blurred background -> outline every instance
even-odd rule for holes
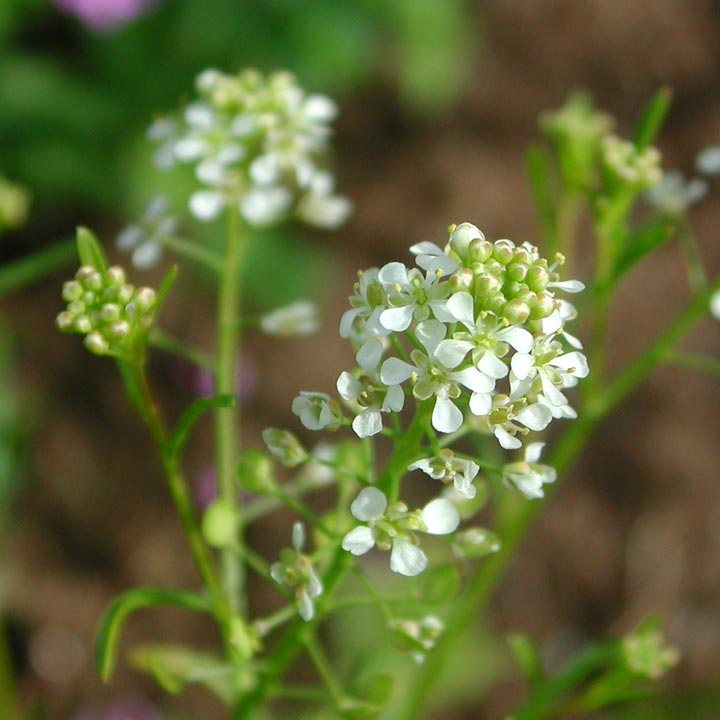
[[[336,376],[353,358],[335,331],[357,269],[408,257],[407,246],[422,239],[444,244],[448,223],[470,220],[491,236],[538,243],[539,234],[524,174],[524,149],[538,137],[537,115],[561,105],[572,89],[586,88],[626,137],[643,106],[661,85],[673,88],[674,101],[659,143],[665,166],[691,173],[696,152],[720,139],[720,4],[711,0],[584,0],[486,0],[153,0],[1,0],[0,5],[0,174],[28,189],[32,202],[27,222],[0,240],[0,262],[8,262],[67,241],[78,223],[95,229],[114,260],[128,261],[114,250],[113,238],[159,188],[180,199],[184,188],[154,170],[145,131],[152,118],[191,95],[194,75],[204,67],[290,69],[308,89],[331,94],[339,103],[335,158],[339,190],[353,199],[356,211],[348,225],[333,234],[293,228],[264,234],[255,244],[247,274],[247,305],[255,313],[303,296],[320,303],[324,322],[319,336],[303,341],[251,337],[245,346],[242,379],[246,443],[259,444],[259,431],[269,425],[299,429],[289,405],[299,389],[333,391]],[[66,269],[39,283],[4,293],[0,313],[0,598],[11,663],[25,704],[52,720],[140,720],[223,717],[220,709],[202,690],[166,697],[146,678],[122,664],[111,686],[102,686],[92,666],[92,638],[99,616],[114,594],[135,585],[194,586],[196,579],[149,440],[125,399],[113,362],[92,357],[77,339],[54,330],[61,282],[75,270],[69,255]],[[589,640],[626,632],[653,611],[684,658],[668,679],[668,700],[636,711],[635,718],[720,718],[720,504],[718,380],[684,369],[664,366],[602,426],[544,510],[492,602],[489,621],[462,675],[439,691],[443,719],[498,719],[522,698],[523,689],[502,642],[505,632],[522,629],[538,642],[551,667]],[[612,313],[611,366],[621,366],[661,329],[689,297],[679,250],[670,243],[623,281]],[[214,293],[208,277],[186,265],[161,319],[164,327],[211,349]],[[141,613],[128,624],[123,649],[151,638],[212,644],[212,627],[184,613]],[[171,418],[195,395],[205,379],[165,354],[154,356],[151,373]],[[720,187],[715,183],[690,217],[711,276],[720,271]],[[186,456],[199,503],[211,495],[210,436],[200,431]],[[277,516],[267,532],[250,536],[269,560],[289,538],[289,516]],[[720,325],[707,318],[684,347],[719,354]],[[574,275],[584,278],[593,256],[587,236]],[[254,590],[256,607],[278,602],[269,588]],[[161,269],[132,275],[136,284],[157,284]],[[339,627],[338,658],[350,641]],[[188,222],[191,235],[212,232]]]

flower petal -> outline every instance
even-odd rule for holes
[[[380,323],[385,329],[397,332],[402,332],[409,327],[413,319],[414,305],[406,305],[398,307],[386,309],[381,312],[380,317]]]
[[[447,309],[456,320],[463,323],[469,329],[473,327],[475,322],[474,313],[474,305],[472,296],[466,292],[458,292],[451,296],[447,302]]]
[[[444,535],[454,532],[457,528],[460,522],[460,518],[457,510],[453,504],[448,500],[444,498],[436,498],[427,504],[423,509],[421,514],[421,518],[427,528],[426,533],[436,535]]]
[[[382,517],[387,507],[387,500],[384,494],[378,489],[374,487],[365,487],[358,495],[351,505],[351,513],[356,519],[367,522],[375,520]]]
[[[438,397],[433,410],[431,421],[433,426],[438,432],[449,433],[456,431],[462,425],[463,419],[463,414],[448,397]]]
[[[204,221],[210,221],[216,219],[224,207],[226,202],[224,195],[218,191],[208,190],[193,192],[189,202],[189,209],[193,216],[199,220]]]
[[[378,434],[382,429],[382,423],[380,410],[368,408],[354,418],[352,423],[352,427],[356,434],[361,438],[366,438]]]
[[[397,358],[392,357],[385,360],[381,368],[380,378],[385,385],[397,385],[407,380],[417,368],[410,364]]]
[[[390,566],[391,570],[405,576],[415,576],[422,572],[427,566],[427,557],[422,550],[418,547],[405,540],[399,539],[394,540],[390,560]]]
[[[520,380],[525,380],[528,376],[535,363],[535,359],[532,355],[518,352],[511,358],[511,367],[514,375]]]
[[[361,382],[349,372],[345,371],[340,374],[336,383],[336,387],[339,394],[343,399],[350,401],[355,400],[362,390],[363,386]]]
[[[365,526],[361,526],[355,528],[346,534],[342,542],[342,548],[347,551],[356,556],[362,555],[368,552],[375,544],[375,540],[371,529]]]
[[[514,419],[532,430],[539,431],[545,429],[552,419],[552,414],[549,408],[545,405],[541,403],[534,403],[523,408],[517,413]]]
[[[527,445],[525,450],[525,454],[524,458],[526,462],[531,463],[536,463],[540,458],[543,449],[546,443],[542,442],[535,442]]]
[[[437,347],[435,352],[435,356],[438,361],[448,369],[453,369],[459,365],[464,359],[469,351],[474,347],[474,344],[468,341],[445,339],[440,342]]]

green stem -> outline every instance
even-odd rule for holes
[[[163,468],[174,505],[179,517],[201,579],[212,597],[215,616],[225,632],[230,616],[230,609],[214,570],[200,530],[195,520],[191,498],[177,456],[171,452],[167,432],[157,406],[152,396],[142,362],[117,362],[129,396],[145,424],[148,428],[161,456]]]
[[[305,647],[316,668],[317,671],[327,688],[336,705],[339,705],[343,697],[343,692],[341,684],[335,674],[331,664],[314,635],[309,635],[305,640]]]
[[[703,291],[707,287],[708,281],[694,235],[687,221],[683,221],[679,224],[678,233],[678,242],[685,263],[688,280],[692,293],[698,293]]]
[[[161,241],[163,245],[177,254],[193,260],[215,272],[220,272],[222,268],[222,260],[220,257],[196,243],[187,241],[180,238],[165,237]]]
[[[232,203],[228,211],[228,229],[225,256],[219,279],[219,293],[217,315],[217,343],[215,389],[216,394],[235,394],[236,388],[235,374],[237,359],[240,354],[240,340],[238,331],[241,297],[241,267],[246,245],[238,210]],[[240,420],[237,411],[231,408],[217,408],[215,415],[215,441],[217,485],[219,498],[238,510],[237,515],[242,522],[242,516],[239,510],[234,479],[234,467],[237,449],[240,442]],[[230,549],[221,551],[221,573],[224,589],[232,608],[236,610],[244,607],[243,584],[243,565]]]
[[[0,268],[0,297],[24,286],[38,281],[76,260],[77,256],[76,244],[74,239],[60,241],[27,256],[7,263]]]
[[[403,705],[393,716],[393,720],[416,720],[427,707],[434,685],[441,676],[448,656],[465,633],[468,626],[479,614],[490,597],[537,514],[545,503],[528,502],[519,506],[518,511],[508,517],[499,532],[503,544],[499,552],[486,558],[447,618],[445,632],[416,675],[412,686],[404,696]],[[605,417],[659,364],[670,350],[706,311],[710,296],[720,283],[716,281],[714,287],[695,297],[662,334],[611,383],[606,391],[588,396],[585,408],[559,439],[546,463],[556,468],[559,477],[571,465],[600,421]],[[557,484],[548,488],[547,493],[551,492]]]
[[[720,359],[699,353],[689,352],[672,351],[667,354],[666,359],[667,363],[680,365],[706,374],[712,375],[716,377],[720,377]]]
[[[150,345],[164,351],[181,357],[198,366],[214,371],[215,367],[215,362],[213,357],[209,354],[198,348],[189,345],[183,341],[172,336],[159,328],[156,327],[151,330],[148,341]]]

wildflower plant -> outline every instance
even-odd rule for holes
[[[289,74],[246,71],[234,76],[208,69],[196,79],[197,99],[150,127],[158,166],[190,165],[196,181],[187,209],[200,222],[226,221],[227,233],[221,256],[173,236],[180,224],[162,220],[167,207],[155,205],[119,241],[141,266],[160,259],[160,245],[215,272],[218,284],[215,352],[209,359],[183,339],[168,338],[156,325],[176,271],[172,268],[157,291],[131,286],[120,267],[109,266],[100,245],[87,229],[77,233],[81,269],[62,289],[67,308],[57,316],[60,330],[81,334],[91,352],[116,358],[129,397],[152,434],[204,591],[139,587],[119,596],[104,615],[97,637],[97,664],[104,680],[113,674],[121,625],[128,612],[160,604],[211,614],[218,628],[218,653],[154,644],[135,651],[133,661],[173,692],[199,681],[227,705],[232,719],[254,718],[279,697],[313,705],[333,717],[410,719],[419,717],[447,659],[485,601],[541,503],[597,424],[662,360],[670,358],[678,341],[707,308],[719,282],[694,285],[689,305],[651,346],[616,376],[608,378],[605,355],[607,313],[618,278],[668,237],[667,213],[634,219],[644,192],[661,182],[660,154],[651,145],[668,105],[662,92],[650,105],[632,141],[611,134],[612,120],[581,95],[541,121],[549,146],[530,150],[528,167],[541,222],[541,242],[489,237],[469,220],[451,225],[446,233],[410,245],[411,263],[395,261],[359,272],[339,321],[339,334],[350,346],[356,362],[319,390],[301,390],[292,402],[296,428],[266,428],[263,449],[243,446],[235,400],[242,313],[241,268],[249,242],[267,226],[295,218],[314,226],[335,228],[349,215],[350,201],[335,193],[327,158],[336,105],[327,97],[306,93]],[[346,608],[371,604],[382,618],[389,643],[410,652],[415,672],[386,692],[366,691],[340,676],[320,638],[318,628]],[[622,700],[643,681],[667,670],[676,659],[656,631],[589,651],[576,662],[599,673],[576,706],[596,709]],[[155,343],[213,370],[214,395],[194,401],[171,429],[162,415],[145,372],[147,353]],[[217,499],[200,516],[191,501],[180,454],[188,437],[205,410],[214,412]],[[539,656],[529,639],[517,635],[510,644],[532,692],[514,718],[551,718],[554,702],[578,684],[538,672]],[[281,506],[295,513],[288,546],[269,561],[248,544],[246,527]],[[310,334],[318,323],[313,305],[301,301],[262,316],[258,330],[277,336]],[[578,219],[587,212],[598,244],[590,295],[574,276],[581,271],[576,244]],[[286,603],[266,616],[247,606],[249,574],[266,582]],[[300,655],[314,664],[319,687],[299,689],[287,683],[287,671]],[[335,508],[321,516],[306,495],[322,486],[335,489]],[[389,552],[389,570],[378,584],[368,572],[378,553]],[[309,453],[298,434],[323,432],[323,443]],[[541,463],[548,429],[557,437]],[[477,519],[486,501],[492,513]]]

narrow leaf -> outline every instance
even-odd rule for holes
[[[237,667],[208,652],[199,651],[193,648],[177,645],[168,645],[152,644],[138,647],[132,651],[130,660],[132,665],[140,670],[151,674],[163,689],[172,694],[180,692],[184,686],[190,683],[202,684],[216,694],[224,703],[229,705],[237,695]]]
[[[81,226],[77,228],[76,239],[77,250],[81,265],[89,265],[102,273],[107,267],[107,260],[102,248],[94,234],[87,228]]]
[[[171,288],[178,274],[178,266],[173,264],[167,271],[157,291],[157,302],[156,306],[159,307]]]
[[[209,600],[193,592],[156,588],[136,588],[117,597],[106,610],[100,622],[95,638],[95,662],[98,673],[103,681],[107,681],[111,676],[115,668],[117,651],[121,629],[126,617],[132,612],[149,607],[162,606],[173,606],[201,612],[211,612],[211,606]]]
[[[529,685],[533,687],[544,681],[544,673],[542,661],[539,653],[534,644],[527,635],[517,633],[508,636],[507,641],[516,662]]]
[[[173,456],[178,454],[181,450],[188,437],[191,430],[195,423],[205,411],[215,408],[226,408],[235,407],[236,403],[235,397],[230,394],[222,394],[207,398],[201,398],[197,399],[190,404],[182,414],[170,439],[168,449]]]
[[[672,98],[672,91],[666,87],[660,89],[653,97],[646,107],[639,121],[634,134],[634,141],[638,150],[643,150],[654,142],[668,112]]]
[[[10,292],[40,280],[76,260],[76,243],[71,240],[65,240],[60,242],[54,243],[31,254],[9,262],[0,267],[0,297]]]

